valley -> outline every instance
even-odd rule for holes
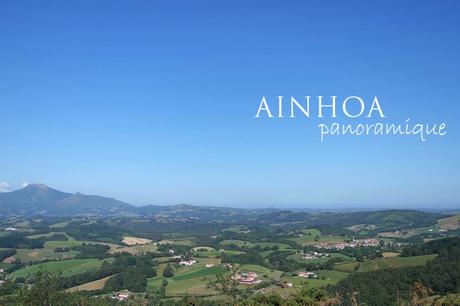
[[[396,210],[334,213],[323,212],[313,213],[277,210],[246,210],[227,208],[216,208],[180,205],[167,207],[149,208],[150,212],[113,214],[113,209],[107,206],[108,212],[73,216],[44,214],[24,215],[20,210],[3,216],[0,221],[0,252],[1,304],[9,305],[25,293],[21,288],[38,286],[41,281],[59,280],[59,293],[78,299],[90,298],[106,305],[146,303],[150,305],[173,305],[193,299],[196,305],[219,305],[236,301],[257,305],[256,300],[263,297],[291,299],[299,295],[312,296],[313,292],[323,292],[321,298],[332,303],[338,295],[343,305],[351,305],[349,284],[357,284],[369,274],[391,273],[417,273],[421,269],[432,269],[434,265],[457,248],[459,232],[459,215],[405,210]],[[400,288],[411,288],[418,279],[407,285],[407,276],[393,280]],[[434,287],[439,298],[456,291],[447,288],[448,282],[442,288]],[[46,200],[44,188],[40,187],[32,198]],[[374,304],[376,300],[364,294],[358,297],[364,302]],[[389,291],[382,301],[395,301],[394,292]],[[410,300],[410,289],[406,289],[398,298]],[[78,205],[71,210],[79,211]]]

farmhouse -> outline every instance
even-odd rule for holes
[[[236,274],[231,278],[237,281],[241,284],[245,284],[247,285],[260,283],[261,282],[258,278],[258,277],[257,273],[253,272],[240,272]]]
[[[304,271],[298,273],[299,278],[300,277],[307,278],[317,278],[317,275],[313,272],[302,272]]]
[[[181,260],[179,263],[179,265],[184,266],[191,266],[195,264],[197,262],[194,260]]]
[[[123,290],[119,292],[114,296],[112,296],[112,299],[120,301],[124,301],[128,299],[131,294],[131,292],[127,290]]]
[[[209,268],[214,267],[214,264],[209,263],[211,264],[206,264],[206,267]]]
[[[316,259],[320,258],[329,257],[330,255],[326,253],[313,252],[309,252],[302,255],[305,260]]]

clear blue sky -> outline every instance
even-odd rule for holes
[[[0,1],[0,182],[14,190],[23,182],[40,182],[64,191],[106,195],[135,204],[167,204],[182,203],[255,207],[267,206],[286,207],[350,206],[371,207],[458,207],[460,203],[459,87],[460,81],[460,3],[456,1],[252,1],[130,1]],[[320,143],[316,119],[254,120],[261,97],[320,95],[378,97],[389,122],[403,123],[406,118],[425,123],[447,122],[447,136],[430,138],[425,144],[413,137],[334,137]]]

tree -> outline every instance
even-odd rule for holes
[[[363,251],[359,248],[357,248],[355,253],[356,261],[360,262],[364,260],[362,252]]]
[[[174,275],[174,270],[172,266],[168,263],[163,272],[163,276],[166,277],[173,277]]]
[[[62,289],[59,280],[59,276],[54,274],[49,273],[41,270],[34,277],[34,281],[33,285],[29,288],[26,286],[22,288],[19,294],[18,299],[19,305],[28,306],[37,306],[60,305],[67,305],[66,296],[65,292],[59,291]]]

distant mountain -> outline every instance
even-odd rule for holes
[[[207,222],[210,221],[239,221],[254,220],[258,215],[275,211],[272,209],[261,209],[255,210],[220,207],[207,207],[187,205],[169,205],[165,206],[149,205],[139,207],[110,198],[94,195],[87,195],[79,193],[73,194],[59,191],[42,184],[31,184],[22,189],[5,193],[0,193],[0,215],[19,215],[32,216],[36,215],[53,216],[86,216],[90,215],[109,216],[130,216],[134,215],[150,217],[154,216],[157,220],[166,221],[177,221],[198,220]]]
[[[42,184],[31,184],[21,190],[11,191],[13,192],[0,193],[0,213],[5,214],[13,212],[27,212],[31,211],[35,212],[48,211],[53,211],[57,202],[71,196],[71,194],[66,193],[52,189]]]
[[[296,224],[304,226],[339,226],[346,227],[358,224],[371,224],[378,227],[385,227],[401,229],[405,227],[422,226],[430,226],[436,223],[439,218],[447,216],[442,214],[407,210],[393,210],[338,213],[327,212],[311,213],[296,211],[272,209],[243,209],[224,207],[194,206],[185,204],[179,205],[158,206],[156,205],[136,206],[110,198],[95,195],[75,194],[67,193],[50,188],[42,184],[32,184],[22,189],[5,193],[0,193],[0,216],[9,216],[13,215],[34,216],[38,215],[47,216],[139,216],[155,219],[159,222],[184,221],[219,222],[225,223],[238,222],[260,224]]]
[[[80,193],[72,194],[59,191],[48,187],[42,184],[31,184],[22,189],[5,193],[0,193],[0,214],[5,215],[17,214],[30,215],[35,215],[39,214],[46,215],[78,215],[99,214],[103,215],[121,213],[129,213],[135,211],[135,207],[129,204],[113,199],[99,196],[85,195]]]

